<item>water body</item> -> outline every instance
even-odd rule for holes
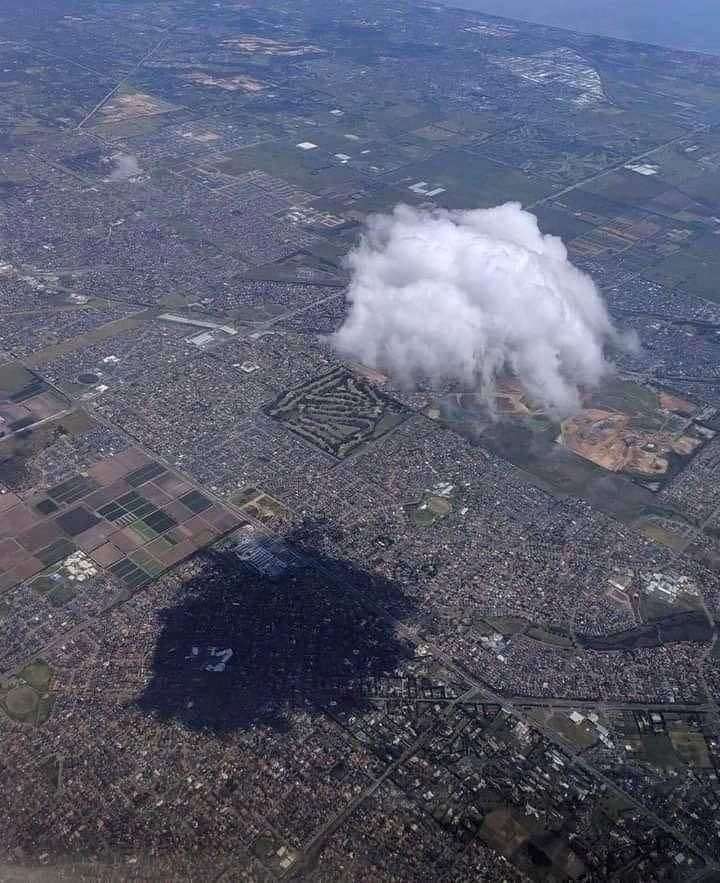
[[[720,54],[720,2],[716,0],[439,0],[447,5],[584,32],[643,42]]]

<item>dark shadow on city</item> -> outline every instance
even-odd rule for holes
[[[221,733],[262,724],[284,729],[289,711],[319,712],[330,707],[362,707],[371,679],[391,673],[410,652],[383,611],[392,610],[395,616],[409,613],[408,605],[399,589],[391,582],[292,542],[286,546],[295,562],[279,576],[264,576],[230,551],[205,551],[202,573],[183,584],[177,605],[162,611],[163,623],[154,652],[152,679],[136,703],[146,713],[181,722],[191,729],[206,729]]]

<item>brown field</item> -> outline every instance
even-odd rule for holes
[[[242,519],[197,491],[135,447],[93,465],[85,473],[77,475],[48,490],[31,494],[24,500],[12,493],[0,496],[0,556],[4,563],[0,576],[0,591],[6,590],[56,564],[77,550],[84,552],[101,568],[107,569],[133,589],[235,527]]]
[[[672,452],[682,456],[689,456],[701,446],[701,440],[688,435],[677,436],[667,432],[638,430],[631,427],[631,417],[627,414],[591,408],[562,422],[560,441],[566,448],[612,472],[624,472],[645,476],[665,476],[671,464],[666,456]]]
[[[216,77],[204,72],[196,71],[182,76],[182,79],[201,85],[218,88],[228,91],[238,91],[251,94],[260,92],[267,88],[265,84],[248,75],[239,75],[228,77]]]
[[[113,97],[98,110],[102,116],[104,124],[114,124],[137,118],[166,113],[174,109],[173,105],[161,99],[142,92],[135,92],[124,94],[119,94]]]

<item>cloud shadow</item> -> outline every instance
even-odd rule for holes
[[[154,651],[152,680],[135,702],[146,713],[181,722],[190,729],[206,729],[220,733],[262,725],[284,728],[287,711],[318,712],[332,703],[362,706],[364,689],[372,679],[393,671],[409,652],[406,644],[397,637],[393,624],[377,610],[409,611],[407,602],[395,584],[301,545],[277,541],[270,551],[285,563],[285,571],[265,576],[231,550],[205,552],[202,573],[183,584],[179,604],[162,611],[163,625]]]

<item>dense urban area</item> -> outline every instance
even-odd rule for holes
[[[550,29],[419,2],[334,0],[36,0],[0,8],[0,787],[0,881],[446,881],[712,881],[720,879],[720,437],[720,58]],[[330,339],[348,314],[349,254],[369,214],[406,205],[470,210],[519,201],[595,280],[618,327],[639,336],[641,347],[612,354],[617,370],[565,421],[533,408],[510,376],[497,388],[497,417],[485,420],[473,389],[403,385],[374,367],[340,358]]]

